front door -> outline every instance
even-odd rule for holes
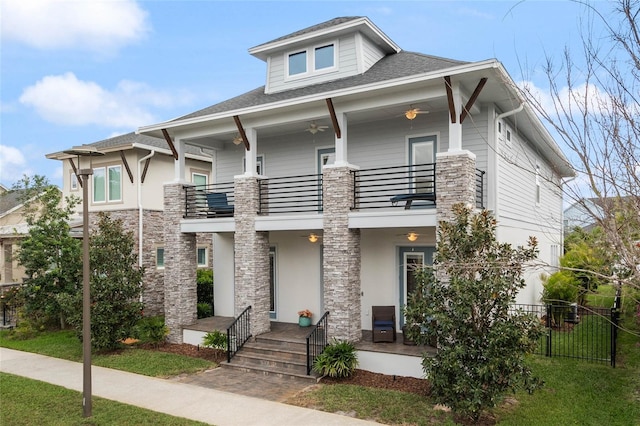
[[[408,138],[409,148],[409,160],[411,176],[411,192],[418,193],[433,193],[435,185],[435,176],[434,172],[436,151],[436,135],[414,137]]]
[[[425,265],[432,265],[433,261],[433,256],[435,252],[435,247],[417,246],[407,246],[399,248],[399,277],[400,297],[399,304],[401,308],[400,312],[402,313],[402,308],[407,305],[408,295],[415,291],[417,284],[415,276],[415,271],[421,268]],[[400,315],[400,326],[404,326],[404,315]]]

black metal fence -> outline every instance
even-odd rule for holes
[[[226,217],[233,217],[234,187],[234,182],[228,182],[205,185],[189,186],[185,187],[185,203],[184,218],[203,218]]]
[[[250,318],[251,306],[248,306],[233,322],[227,329],[227,362],[230,362],[233,357],[243,346],[249,339],[251,337],[250,322]]]
[[[290,176],[265,179],[260,179],[259,194],[259,214],[294,213],[322,212],[322,191],[323,179],[322,174],[311,174],[307,175]]]
[[[15,327],[17,320],[17,308],[15,305],[7,304],[2,303],[2,327],[6,328]]]
[[[561,357],[587,360],[592,362],[607,363],[615,368],[616,362],[616,344],[619,319],[619,296],[613,308],[596,308],[574,305],[531,305],[517,304],[512,306],[512,312],[521,312],[532,315],[545,326],[546,331],[544,336],[539,340],[535,354],[551,357]]]
[[[306,345],[307,375],[310,375],[316,357],[320,355],[328,344],[328,338],[327,334],[328,328],[328,321],[329,311],[326,311],[319,321],[316,324],[306,338]]]

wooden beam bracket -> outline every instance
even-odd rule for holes
[[[161,129],[162,132],[164,137],[172,152],[174,159],[174,160],[178,160],[179,156],[172,139],[171,138],[167,130],[165,129]]]
[[[122,160],[128,175],[131,183],[134,183],[133,175],[129,166],[128,162],[127,162],[125,154],[123,150],[120,150],[120,156]]]
[[[337,118],[335,111],[335,109],[331,98],[326,98],[326,102],[331,118],[336,138],[340,139],[341,137],[341,131]]]
[[[80,179],[78,175],[78,171],[76,166],[72,158],[68,158],[68,160],[70,164],[72,169],[75,176],[75,178],[78,183],[81,188],[82,186],[82,179]]]
[[[470,98],[469,99],[460,115],[460,123],[462,123],[468,114],[470,110],[473,106],[476,100],[487,81],[486,76],[480,80]]]
[[[456,116],[455,103],[453,98],[453,94],[451,80],[451,76],[446,76],[444,77],[449,111],[451,123],[456,123]]]
[[[250,150],[250,144],[243,126],[238,115],[234,115],[233,117],[237,128],[239,133],[243,140],[246,151]]]

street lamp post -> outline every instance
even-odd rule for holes
[[[90,297],[90,272],[89,249],[89,228],[88,205],[88,194],[89,178],[93,173],[91,161],[91,157],[96,156],[105,155],[92,146],[84,145],[65,152],[64,153],[77,156],[78,164],[77,176],[81,179],[81,184],[83,188],[83,300],[83,324],[82,328],[83,348],[83,417],[92,417],[91,360],[91,340]],[[90,163],[88,168],[81,168],[80,161],[80,157],[89,156]]]

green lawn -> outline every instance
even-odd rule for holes
[[[0,373],[0,399],[1,403],[0,418],[0,425],[24,426],[37,425],[114,425],[118,424],[141,425],[204,425],[205,423],[198,422],[171,416],[97,397],[92,397],[92,417],[88,419],[82,418],[82,394],[65,388],[38,381],[3,373]]]
[[[215,367],[215,363],[201,359],[186,357],[168,353],[140,349],[133,347],[126,347],[121,351],[111,354],[92,354],[92,365],[122,370],[154,377],[166,377],[181,374],[189,374]],[[0,346],[12,349],[37,353],[78,362],[82,362],[82,348],[81,344],[73,331],[59,331],[42,333],[31,339],[23,340],[15,340],[10,337],[11,333],[7,331],[0,331]]]
[[[616,291],[616,287],[612,285],[600,285],[596,292],[587,294],[585,297],[586,302],[589,307],[600,307],[609,308],[613,307]]]

